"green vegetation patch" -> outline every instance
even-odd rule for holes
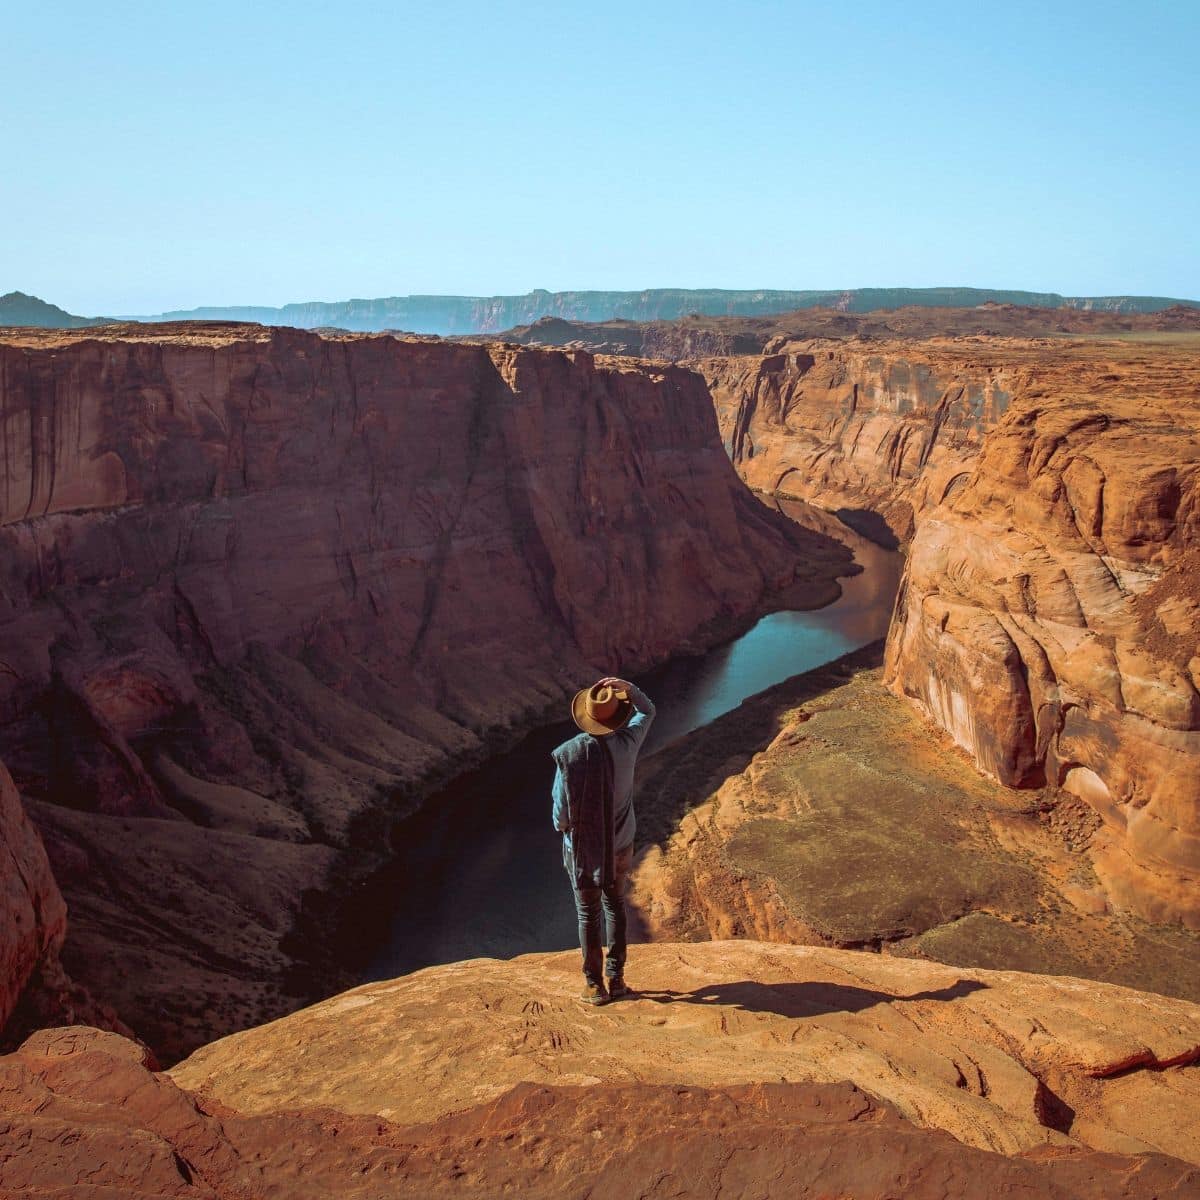
[[[770,877],[783,900],[795,915],[839,943],[857,944],[916,935],[984,907],[1033,914],[1041,887],[1033,871],[996,846],[980,820],[952,819],[945,798],[896,771],[875,770],[839,752],[804,757],[791,784],[811,807],[791,819],[765,818],[749,821],[737,829],[726,846],[730,861],[740,870]],[[784,780],[771,779],[773,792]]]

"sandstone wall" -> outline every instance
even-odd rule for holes
[[[1200,926],[1200,397],[1200,369],[1195,356],[1113,346],[1064,351],[1023,388],[958,489],[919,521],[888,646],[887,676],[893,689],[911,697],[971,755],[980,768],[1012,787],[1053,783],[1085,799],[1104,819],[1104,832],[1094,848],[1096,869],[1115,904],[1150,918]]]
[[[1196,549],[1200,363],[1187,338],[1158,342],[970,337],[842,342],[778,340],[760,357],[727,357],[694,363],[710,384],[726,449],[743,479],[762,492],[795,495],[841,512],[864,531],[911,540],[910,560],[889,648],[888,680],[966,749],[980,768],[1013,788],[1055,784],[1087,800],[1105,820],[1105,832],[1094,844],[1095,866],[1114,904],[1152,919],[1200,924],[1200,696],[1200,575]]]
[[[1020,369],[954,346],[923,343],[840,344],[827,341],[789,342],[780,340],[763,355],[699,360],[693,363],[709,383],[726,449],[741,476],[756,490],[798,497],[833,510],[879,514],[901,542],[912,535],[914,512],[941,500],[958,482],[989,431],[1006,410],[1020,379]]]
[[[589,355],[216,326],[12,338],[0,351],[0,741],[73,910],[68,967],[167,1054],[284,1010],[318,987],[300,971],[344,849],[366,862],[382,847],[380,806],[478,758],[496,738],[521,729],[598,670],[634,670],[750,615],[772,587],[800,585],[812,604],[831,597],[849,557],[841,547],[766,510],[743,489],[722,451],[702,380],[683,369],[599,364]]]

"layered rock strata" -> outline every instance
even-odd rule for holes
[[[1076,797],[1052,788],[1015,791],[984,777],[911,707],[880,686],[881,643],[763,692],[693,735],[681,739],[642,761],[637,799],[640,832],[648,844],[634,871],[632,895],[645,933],[662,940],[744,937],[807,944],[876,948],[892,955],[928,958],[957,965],[1091,978],[1200,1001],[1200,933],[1153,927],[1111,905],[1088,859],[1102,833],[1098,816]]]
[[[918,525],[889,640],[886,678],[895,691],[910,697],[970,755],[979,768],[1010,787],[1054,785],[1085,800],[1104,821],[1094,852],[1095,867],[1113,903],[1153,919],[1200,927],[1200,356],[1191,349],[1110,344],[1065,348],[1025,380],[1008,414],[987,437],[977,459]]]
[[[709,399],[698,377],[681,369],[597,364],[590,356],[219,326],[13,336],[1,344],[0,750],[25,796],[71,910],[67,966],[169,1057],[225,1031],[286,1010],[330,981],[311,933],[331,918],[326,897],[382,853],[388,812],[536,718],[594,671],[638,668],[726,631],[753,613],[773,588],[810,605],[832,598],[850,556],[837,544],[766,511],[742,488],[721,449]]]
[[[1009,787],[1061,787],[1090,804],[1105,823],[1093,856],[1111,904],[1151,920],[1200,925],[1200,552],[1197,548],[1197,465],[1200,460],[1200,358],[1187,334],[1138,340],[960,339],[861,344],[790,343],[772,355],[708,360],[697,364],[710,382],[728,452],[745,480],[766,493],[797,495],[838,511],[865,532],[912,542],[909,568],[892,632],[886,679],[959,743],[983,770]]]
[[[923,343],[838,343],[786,342],[771,354],[698,360],[693,363],[709,383],[727,452],[742,477],[758,491],[803,499],[839,512],[866,532],[881,534],[880,516],[899,542],[911,537],[916,513],[947,496],[978,453],[986,434],[1004,414],[1022,382],[1020,363],[989,361],[988,354],[949,341],[938,347]]]

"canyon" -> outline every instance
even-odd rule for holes
[[[1186,1119],[1167,1131],[1149,1113],[1194,1110],[1200,1021],[1194,966],[1200,920],[1200,362],[1192,314],[1049,313],[1042,335],[1028,312],[950,311],[939,335],[921,314],[801,314],[784,320],[547,330],[568,347],[324,333],[216,323],[0,334],[0,648],[0,917],[0,1026],[8,1020],[0,1121],[22,1151],[5,1169],[79,1185],[89,1153],[113,1168],[94,1194],[304,1194],[289,1161],[317,1156],[309,1194],[348,1194],[366,1164],[414,1194],[439,1194],[421,1155],[477,1187],[552,1188],[604,1122],[616,1122],[666,1177],[716,1195],[739,1156],[781,1143],[780,1172],[817,1155],[853,1194],[888,1196],[895,1180],[857,1174],[863,1158],[911,1165],[908,1194],[988,1194],[1011,1184],[1049,1195],[1189,1195],[1200,1134]],[[907,557],[887,641],[776,686],[642,762],[634,903],[649,945],[636,947],[636,1000],[587,1015],[567,1003],[577,954],[454,963],[308,1005],[353,982],[343,963],[395,838],[432,789],[546,720],[584,677],[645,668],[720,642],[769,609],[827,604],[855,566],[831,519],[789,520],[790,501],[805,500]],[[650,1186],[619,1154],[597,1165],[596,1185]],[[74,1128],[91,1148],[74,1159],[62,1140]],[[711,1155],[677,1133],[703,1127]]]
[[[3,421],[0,746],[71,913],[61,960],[71,979],[108,1004],[169,1060],[221,1033],[272,1018],[336,987],[343,901],[387,854],[388,827],[431,787],[539,721],[588,676],[648,666],[685,646],[714,642],[771,603],[821,604],[837,594],[836,575],[854,569],[843,546],[763,508],[740,485],[721,447],[703,382],[682,368],[596,363],[591,356],[223,326],[154,329],[108,326],[97,332],[15,335],[0,343],[0,411]],[[62,940],[55,908],[44,904],[39,945]]]
[[[646,937],[655,942],[740,938],[881,952],[890,957],[1103,981],[1200,1002],[1200,979],[1194,967],[1200,939],[1181,925],[1155,924],[1114,903],[1092,860],[1104,832],[1100,816],[1081,799],[1050,786],[1013,790],[986,776],[920,710],[884,685],[882,640],[755,695],[705,728],[663,748],[642,762],[638,795],[639,833],[646,847],[634,870],[631,895]]]

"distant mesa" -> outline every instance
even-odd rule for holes
[[[81,328],[107,324],[111,318],[99,317],[91,318],[74,315],[55,305],[19,291],[13,291],[0,296],[0,327],[72,328]]]
[[[207,306],[123,319],[153,322],[228,321],[317,330],[334,329],[351,332],[403,331],[408,333],[443,336],[495,335],[549,319],[565,322],[648,322],[715,317],[761,317],[811,309],[858,314],[906,307],[956,309],[1014,305],[1047,310],[1064,309],[1113,314],[1155,313],[1177,306],[1200,309],[1200,301],[1148,296],[1069,297],[1054,293],[960,287],[805,290],[652,289],[637,291],[548,291],[538,288],[524,295],[490,296],[413,295],[339,301],[291,303],[283,306]],[[18,291],[0,297],[0,326],[77,328],[108,323],[112,318],[75,316],[52,304]]]
[[[1141,296],[1067,297],[1054,293],[968,288],[872,288],[841,290],[741,290],[664,288],[638,291],[548,291],[537,289],[525,295],[484,297],[419,295],[329,302],[292,303],[279,308],[253,306],[207,307],[169,312],[141,319],[157,321],[202,320],[236,320],[303,328],[332,327],[366,333],[398,328],[413,333],[455,336],[498,333],[548,317],[571,321],[673,321],[695,314],[703,316],[764,316],[811,308],[826,308],[855,313],[913,305],[923,307],[972,307],[987,303],[1128,313],[1156,312],[1180,304],[1200,308],[1200,301]]]

